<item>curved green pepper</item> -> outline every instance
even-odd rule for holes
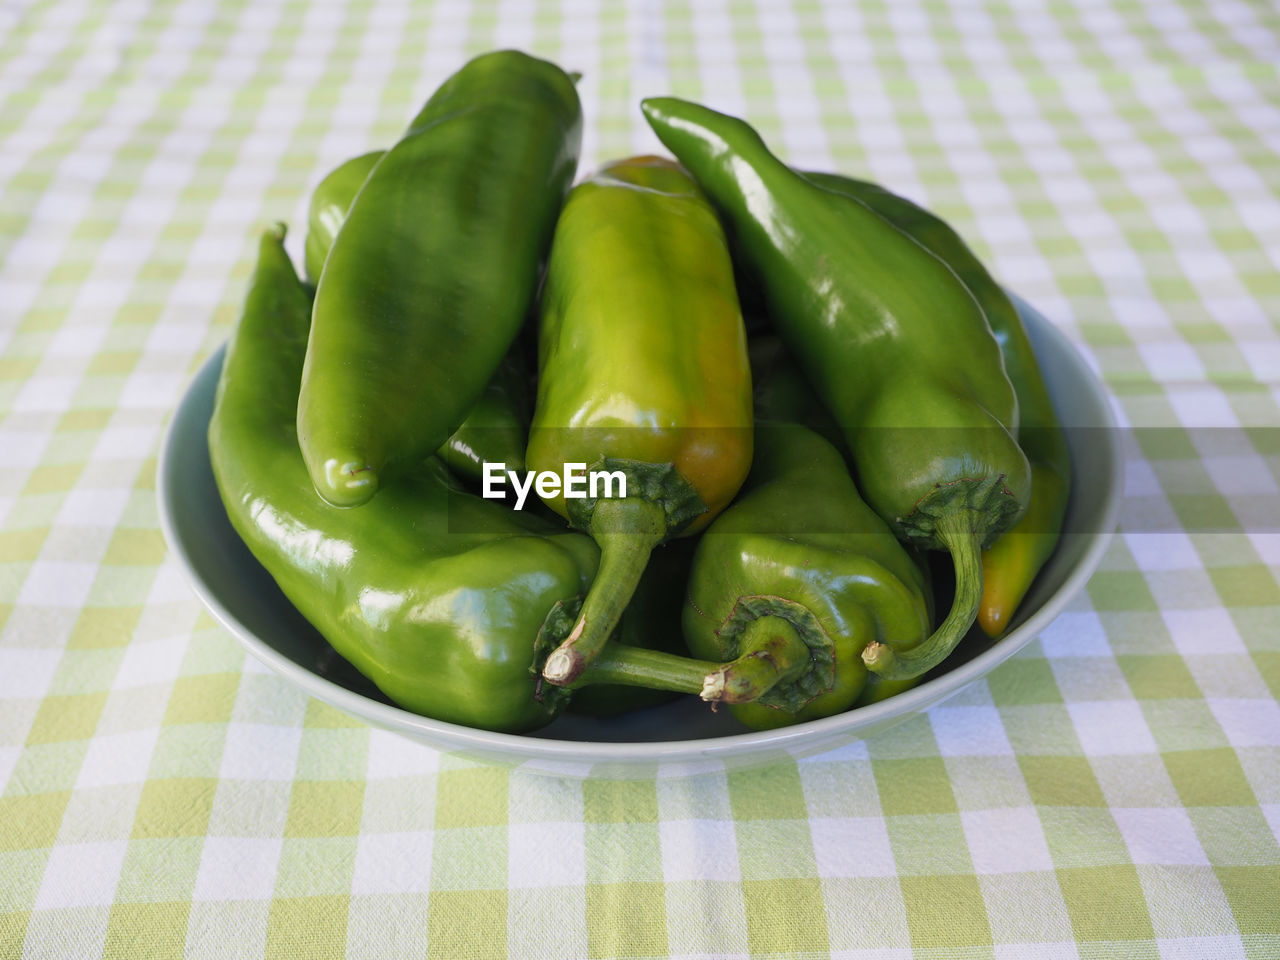
[[[839,422],[848,442],[861,492],[901,539],[950,553],[956,568],[957,596],[948,617],[930,639],[909,651],[874,642],[863,654],[869,668],[890,678],[918,677],[944,659],[974,623],[982,595],[981,548],[1018,521],[1030,496],[1030,467],[1016,440],[1017,404],[996,342],[979,305],[954,273],[941,261],[857,200],[813,184],[772,155],[754,130],[741,121],[685,101],[663,98],[644,100],[642,107],[654,131],[696,178],[724,218],[738,253],[760,279],[778,330]]]
[[[523,473],[525,469],[525,451],[528,437],[530,380],[522,346],[518,340],[503,358],[493,376],[471,408],[462,424],[450,436],[437,452],[449,467],[461,476],[473,481],[483,479],[485,462],[504,464],[507,470]]]
[[[986,549],[982,557],[984,590],[977,622],[988,636],[995,639],[1006,631],[1037,574],[1055,550],[1061,534],[1070,496],[1071,474],[1070,452],[1020,317],[1016,326],[1004,326],[1005,316],[991,321],[1004,353],[1009,376],[1017,392],[1023,419],[1018,438],[1031,464],[1033,488],[1028,507],[1023,518]]]
[[[982,553],[983,593],[977,620],[984,632],[993,639],[1003,634],[1035,577],[1057,546],[1069,496],[1071,475],[1070,454],[1039,365],[1016,306],[961,237],[946,222],[929,211],[878,185],[828,173],[805,173],[807,179],[860,200],[909,235],[951,267],[981,305],[1002,353],[1006,371],[1017,396],[1019,413],[1018,441],[1029,460],[1033,476],[1029,505],[1021,519]]]
[[[739,719],[753,728],[771,727],[831,715],[904,688],[915,680],[870,685],[861,653],[872,642],[889,643],[897,650],[911,650],[929,636],[930,612],[925,576],[885,524],[860,497],[839,451],[816,433],[795,423],[763,422],[757,425],[754,463],[743,492],[700,538],[691,573],[684,617],[685,639],[693,656],[711,660],[735,660],[708,675],[703,698],[725,700]]]
[[[330,248],[344,221],[354,198],[376,164],[385,154],[386,150],[376,150],[350,159],[330,171],[313,190],[309,204],[307,232],[304,247],[304,262],[306,279],[313,285],[317,284]]]
[[[503,358],[494,374],[459,426],[436,452],[451,469],[470,480],[482,480],[484,462],[501,463],[511,470],[523,473],[529,414],[529,385],[522,348],[518,340]],[[375,151],[350,159],[332,171],[316,186],[311,198],[305,249],[307,276],[313,283],[318,279],[329,250],[359,189],[385,151]]]
[[[587,471],[618,471],[626,476],[626,496],[565,498],[562,491],[542,498],[550,507],[592,535],[601,548],[601,564],[570,637],[548,659],[543,673],[551,683],[568,684],[599,654],[641,577],[651,550],[667,538],[699,531],[731,500],[747,474],[751,457],[751,392],[745,337],[727,244],[712,209],[687,174],[670,160],[643,156],[613,163],[573,189],[557,224],[542,301],[538,389],[526,460],[529,470],[562,474],[567,463],[585,463]]]
[[[566,692],[541,685],[541,656],[564,636],[564,608],[574,609],[596,569],[598,550],[588,537],[461,491],[439,460],[430,457],[386,487],[376,501],[355,513],[332,508],[316,495],[296,442],[295,407],[308,335],[310,301],[283,248],[283,227],[265,233],[245,305],[225,359],[207,439],[218,490],[234,528],[294,605],[340,653],[397,704],[435,718],[493,730],[522,731],[547,723],[565,705]],[[649,683],[653,653],[644,650],[638,667],[625,647],[611,643],[609,655],[580,681]]]
[[[573,177],[581,135],[581,109],[573,80],[557,66],[512,50],[475,57],[441,86],[364,182],[329,252],[320,277],[297,412],[299,441],[316,490],[332,504],[351,507],[372,498],[385,468],[410,468],[445,441],[473,406],[518,333],[530,307],[561,203]]]

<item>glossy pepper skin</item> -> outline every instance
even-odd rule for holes
[[[860,656],[870,642],[888,643],[907,651],[929,636],[930,612],[925,576],[887,526],[860,497],[838,450],[808,427],[774,421],[757,424],[754,466],[741,495],[701,536],[693,562],[684,615],[684,634],[692,655],[709,660],[738,660],[708,677],[705,697],[720,694],[741,721],[754,728],[772,727],[832,715],[905,688],[915,680],[885,682],[871,677]]]
[[[329,172],[314,189],[309,202],[308,225],[304,248],[304,262],[306,279],[313,285],[318,283],[327,254],[357,193],[378,161],[383,157],[386,151],[377,150],[351,158]]]
[[[727,245],[714,213],[694,183],[678,165],[658,157],[636,157],[611,164],[572,190],[557,225],[543,294],[539,334],[539,382],[526,460],[530,470],[562,473],[565,463],[585,463],[588,470],[620,470],[627,476],[627,496],[574,499],[545,495],[546,504],[594,537],[602,549],[601,564],[569,639],[548,658],[544,674],[551,683],[568,684],[598,655],[639,580],[651,549],[669,537],[699,531],[730,502],[750,469],[752,436],[751,388],[745,336]]]
[[[761,282],[776,328],[843,429],[863,496],[902,540],[950,552],[957,571],[957,598],[945,621],[928,641],[907,652],[876,642],[864,651],[868,667],[889,678],[916,678],[946,658],[975,620],[982,595],[981,548],[1018,521],[1030,497],[1030,467],[1016,440],[1017,402],[996,341],[977,302],[948,266],[859,201],[812,183],[777,159],[747,123],[685,101],[658,97],[641,105],[658,137],[690,171],[719,211],[738,255]]]
[[[495,372],[457,430],[453,432],[436,453],[461,477],[477,482],[482,481],[485,462],[504,464],[509,471],[524,472],[530,413],[530,378],[521,344],[517,341],[503,358]]]
[[[581,136],[581,108],[572,79],[557,66],[514,51],[501,51],[474,58],[443,84],[365,180],[329,252],[320,277],[297,412],[299,441],[316,490],[333,505],[356,506],[373,498],[385,470],[410,468],[439,446],[461,424],[515,338],[530,308],[559,209],[574,174]]]
[[[848,453],[838,425],[818,396],[783,343],[774,334],[759,334],[749,341],[756,420],[799,424],[815,432],[837,450],[847,463]],[[868,670],[865,686],[854,703],[855,707],[879,701],[915,685],[917,679],[889,680]],[[928,560],[918,548],[909,545],[904,548],[913,561],[922,579],[929,624],[934,622],[934,595]],[[778,713],[761,715],[775,725],[779,724]],[[769,328],[767,320],[761,327]]]
[[[563,602],[573,603],[591,580],[599,553],[590,538],[460,491],[438,459],[429,458],[385,488],[376,501],[355,512],[333,509],[316,496],[297,445],[294,413],[307,339],[310,302],[282,246],[283,228],[265,234],[244,308],[226,356],[209,431],[209,445],[217,486],[234,528],[290,600],[337,650],[400,706],[439,719],[493,730],[522,731],[547,723],[563,706],[564,696],[536,696],[535,643],[546,619]]]
[[[991,639],[1003,634],[1039,570],[1053,553],[1059,539],[1070,493],[1071,467],[1069,450],[1033,349],[1016,306],[971,249],[949,224],[928,210],[878,185],[835,174],[806,172],[807,177],[822,186],[856,197],[936,255],[958,275],[979,303],[1000,346],[1007,374],[1017,395],[1019,414],[1019,442],[1030,463],[1033,478],[1029,506],[1019,521],[982,552],[983,590],[977,623]]]
[[[507,353],[460,425],[436,452],[452,470],[469,480],[481,481],[485,461],[505,464],[508,469],[523,472],[529,417],[529,379],[522,347],[518,340]],[[329,250],[359,189],[385,151],[375,151],[350,159],[332,171],[316,186],[311,198],[305,249],[307,275],[313,284],[318,279]]]

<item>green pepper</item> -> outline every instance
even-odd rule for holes
[[[528,405],[529,385],[522,346],[517,340],[459,426],[436,452],[452,470],[471,481],[482,480],[484,462],[502,463],[512,470],[523,473],[529,414]],[[316,186],[311,198],[305,249],[307,276],[313,283],[318,279],[329,250],[359,189],[385,151],[375,151],[350,159],[332,171]]]
[[[1016,314],[1017,326],[1001,327],[1004,318],[992,322],[1006,359],[1006,367],[1017,393],[1023,419],[1018,438],[1031,464],[1033,486],[1028,508],[1022,518],[985,550],[982,557],[984,589],[977,622],[988,636],[994,639],[1005,633],[1037,574],[1052,555],[1059,541],[1070,495],[1071,473],[1070,452],[1020,317]]]
[[[473,481],[483,479],[485,463],[504,464],[507,470],[523,473],[525,469],[525,456],[529,419],[529,396],[531,389],[522,345],[517,341],[503,358],[497,370],[460,425],[436,453],[459,475]]]
[[[1039,570],[1052,554],[1058,541],[1070,492],[1071,465],[1068,447],[1033,349],[1016,306],[971,249],[949,224],[929,211],[881,186],[835,174],[808,173],[804,176],[825,187],[857,198],[944,261],[965,284],[982,308],[1000,348],[1007,373],[1017,397],[1019,414],[1018,442],[1031,463],[1032,487],[1028,508],[1019,521],[982,552],[983,592],[977,622],[991,639],[1003,634]]]
[[[762,422],[756,426],[755,459],[743,493],[701,536],[691,571],[684,620],[685,639],[693,656],[711,660],[735,660],[708,675],[703,698],[724,699],[742,722],[759,729],[832,715],[904,688],[915,680],[870,685],[861,652],[874,641],[905,651],[918,646],[930,632],[930,607],[924,574],[883,521],[861,499],[838,450],[818,434],[798,424]]]
[[[541,657],[567,633],[565,610],[574,611],[597,566],[599,552],[588,536],[464,492],[437,458],[429,457],[385,486],[378,498],[357,513],[333,508],[316,495],[297,444],[295,413],[307,342],[311,303],[283,247],[284,228],[279,226],[264,235],[246,301],[223,366],[207,440],[217,486],[232,525],[287,598],[347,660],[400,706],[439,719],[493,730],[522,731],[547,723],[563,708],[567,693],[541,684]],[[610,652],[579,681],[662,685],[663,655],[610,644]]]
[[[775,335],[762,334],[749,341],[756,420],[799,424],[817,433],[847,459],[848,455],[838,425],[817,395],[790,353]],[[884,699],[915,685],[917,679],[889,680],[873,672],[867,672],[864,687],[852,706],[858,707]],[[934,598],[928,561],[913,545],[905,548],[923,578],[928,620],[932,624],[934,615]],[[780,723],[779,716],[772,712],[766,716],[774,726]],[[766,328],[772,326],[767,321],[760,326]]]
[[[318,283],[328,252],[346,217],[352,202],[374,167],[385,154],[385,150],[376,150],[350,159],[332,170],[321,180],[312,193],[309,205],[308,226],[304,247],[304,261],[306,278],[313,285]]]
[[[957,596],[945,621],[928,641],[908,650],[873,642],[863,653],[868,667],[889,678],[918,677],[944,659],[974,623],[982,596],[981,549],[1018,521],[1030,497],[1031,469],[1016,440],[1017,403],[996,342],[980,306],[948,266],[857,200],[813,184],[772,155],[757,133],[744,122],[684,101],[660,97],[641,104],[651,127],[693,175],[721,214],[738,254],[761,282],[776,327],[844,431],[862,495],[902,540],[949,552],[956,569]]]
[[[551,683],[570,684],[601,650],[638,583],[652,548],[670,537],[699,531],[728,504],[745,478],[751,460],[751,388],[745,337],[728,248],[713,211],[687,174],[668,159],[641,157],[615,162],[572,190],[557,224],[542,301],[539,337],[539,383],[526,460],[530,471],[563,475],[566,464],[585,463],[587,476],[600,470],[625,476],[626,496],[608,496],[602,485],[595,496],[565,498],[563,490],[539,492],[546,504],[592,536],[601,547],[601,564],[568,640],[548,658],[544,674]]]
[[[519,332],[533,299],[556,217],[574,173],[581,136],[581,109],[573,80],[557,66],[512,50],[473,58],[435,92],[401,138],[375,166],[356,196],[321,270],[297,414],[299,443],[319,495],[339,507],[362,504],[375,495],[383,470],[411,468],[457,430]]]

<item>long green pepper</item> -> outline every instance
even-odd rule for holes
[[[1017,306],[955,230],[933,213],[879,185],[830,173],[805,173],[806,177],[819,185],[857,198],[940,258],[956,273],[980,304],[1001,349],[1006,371],[1017,397],[1019,413],[1018,442],[1030,462],[1033,484],[1029,504],[1021,519],[982,552],[983,593],[977,619],[984,632],[993,639],[1005,632],[1038,571],[1052,554],[1058,542],[1070,493],[1071,469],[1069,449]]]
[[[950,552],[956,569],[957,597],[945,621],[928,641],[906,651],[875,642],[863,654],[868,667],[886,677],[905,679],[921,675],[944,660],[975,620],[982,596],[981,548],[1017,522],[1030,497],[1031,469],[1014,436],[1018,425],[1016,398],[982,309],[948,266],[860,202],[807,180],[773,155],[750,125],[687,101],[659,97],[643,101],[642,110],[658,136],[692,174],[716,206],[740,256],[761,281],[774,323],[845,432],[862,494],[903,540]]]
[[[435,92],[401,138],[374,167],[359,191],[322,265],[297,412],[299,441],[317,492],[332,504],[352,507],[373,498],[385,469],[410,469],[458,428],[509,349],[528,313],[561,204],[573,177],[581,138],[581,108],[573,80],[555,65],[514,51],[500,51],[473,58]]]
[[[485,462],[500,463],[510,470],[523,473],[530,411],[529,380],[522,344],[517,339],[460,425],[436,452],[458,474],[473,481],[482,480]],[[358,192],[385,151],[374,151],[350,159],[333,170],[317,185],[311,197],[305,248],[306,273],[312,284],[318,280],[329,251]]]
[[[752,411],[746,340],[727,244],[713,210],[686,172],[666,158],[632,157],[608,165],[573,189],[558,221],[541,302],[538,389],[526,460],[531,470],[559,473],[570,463],[626,475],[626,497],[566,498],[562,492],[544,497],[550,507],[590,534],[602,548],[601,564],[569,638],[548,658],[544,675],[553,684],[570,684],[603,648],[642,575],[651,550],[666,539],[699,531],[733,499],[751,463]]]

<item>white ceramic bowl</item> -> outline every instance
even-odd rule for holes
[[[920,712],[978,680],[1033,639],[1063,609],[1098,565],[1115,524],[1122,485],[1122,464],[1114,421],[1103,386],[1066,338],[1028,304],[1017,300],[1069,440],[1073,462],[1073,486],[1061,543],[1027,595],[1013,629],[996,643],[975,639],[976,629],[935,676],[897,697],[835,716],[766,732],[749,732],[724,711],[715,713],[693,697],[608,720],[567,715],[533,734],[516,735],[490,732],[431,719],[397,708],[345,662],[293,608],[230,527],[214,484],[205,437],[224,351],[211,355],[188,388],[167,430],[158,467],[158,494],[161,522],[166,540],[200,598],[214,616],[259,660],[315,697],[361,719],[448,752],[541,773],[577,777],[635,778],[685,775],[823,752],[871,735]]]

